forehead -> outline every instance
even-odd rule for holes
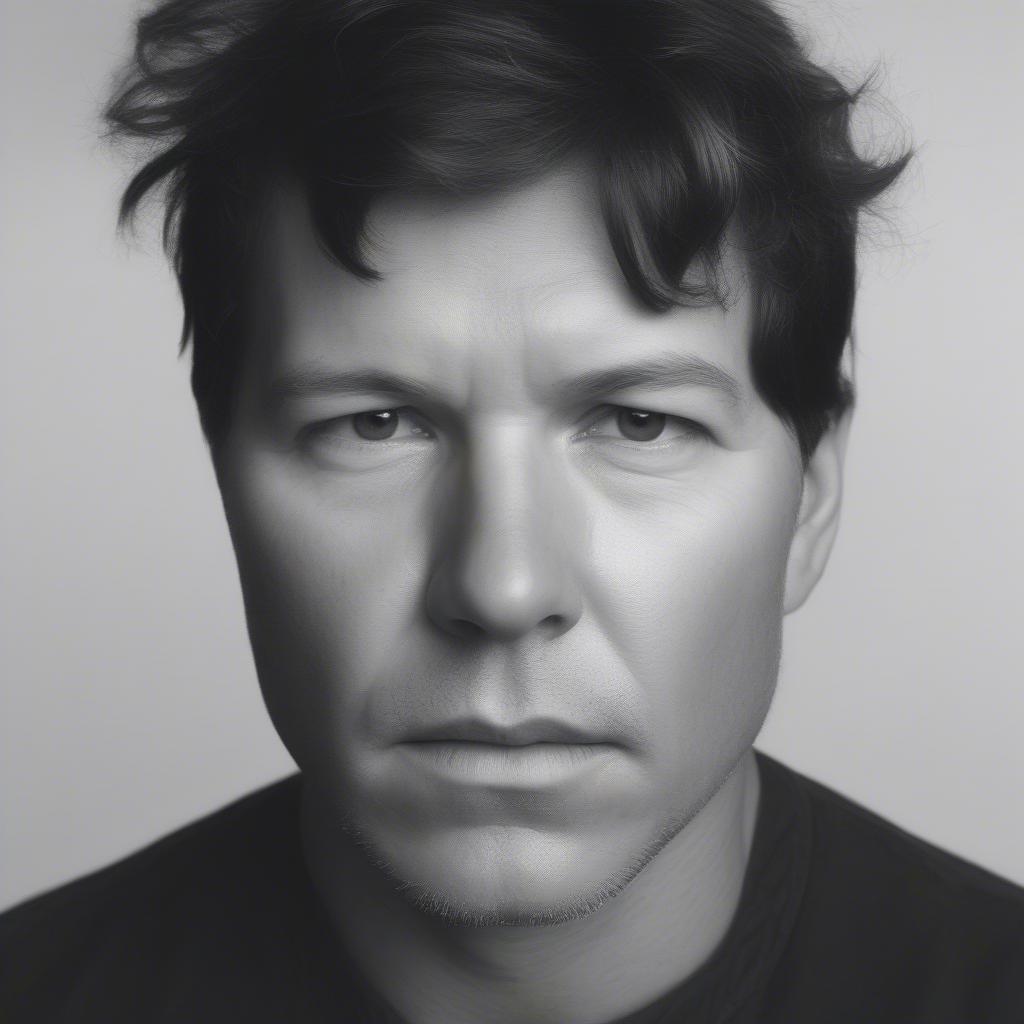
[[[264,331],[261,364],[280,371],[358,361],[386,371],[393,362],[406,374],[440,375],[468,401],[474,383],[517,382],[524,387],[628,357],[686,354],[723,366],[747,388],[749,306],[742,265],[727,247],[723,268],[730,302],[656,313],[641,305],[629,289],[611,249],[595,194],[585,171],[565,170],[515,191],[482,197],[401,196],[383,200],[372,209],[366,224],[364,254],[381,279],[363,282],[330,260],[317,242],[305,202],[295,187],[279,187],[272,199],[267,225],[264,268],[259,291],[263,309],[256,322],[274,329]]]

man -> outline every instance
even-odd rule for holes
[[[906,158],[875,164],[856,155],[847,126],[855,96],[806,58],[778,14],[758,0],[620,0],[613,2],[366,0],[169,0],[141,20],[135,62],[108,110],[115,131],[158,143],[125,194],[125,216],[159,183],[168,184],[168,228],[193,348],[193,383],[237,555],[254,655],[269,713],[301,771],[103,871],[14,909],[1,922],[0,1005],[11,1019],[59,1021],[376,1021],[439,1022],[1018,1021],[1024,1008],[1024,895],[1009,884],[939,851],[752,750],[777,681],[782,616],[803,604],[822,573],[836,531],[852,395],[840,364],[852,317],[857,213],[898,175]]]

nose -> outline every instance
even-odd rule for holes
[[[460,638],[512,641],[536,630],[553,637],[563,634],[580,619],[582,599],[573,569],[570,496],[540,449],[544,446],[525,432],[498,426],[489,435],[472,439],[440,498],[444,513],[427,594],[428,614],[439,627]]]

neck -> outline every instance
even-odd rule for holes
[[[760,789],[754,752],[748,751],[716,794],[619,895],[586,917],[547,927],[467,927],[427,916],[406,902],[363,855],[320,813],[306,793],[303,806],[304,845],[311,876],[349,953],[375,988],[411,1024],[466,1024],[484,1019],[501,1024],[603,1024],[641,1009],[681,983],[703,964],[724,936],[737,908],[754,832]]]

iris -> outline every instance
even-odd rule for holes
[[[656,439],[662,432],[665,425],[666,415],[637,409],[624,408],[619,411],[617,418],[617,425],[624,435],[631,440],[646,441]]]
[[[398,411],[393,409],[384,409],[356,414],[353,418],[353,426],[357,434],[367,440],[381,440],[389,438],[394,434],[398,423]]]

